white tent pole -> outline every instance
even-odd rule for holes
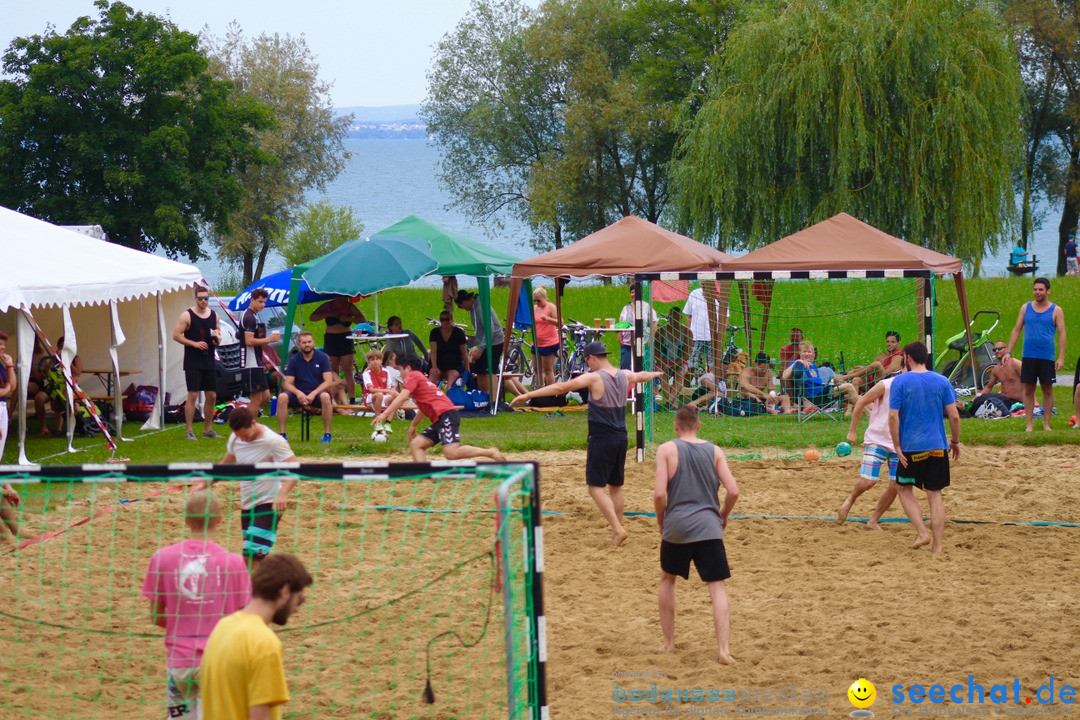
[[[162,293],[158,292],[155,297],[156,301],[158,336],[158,390],[153,411],[151,415],[143,425],[141,430],[160,430],[164,423],[164,407],[166,387],[165,382],[166,378],[165,325],[164,312],[162,298]]]
[[[375,321],[376,319],[375,328],[375,333],[378,333],[380,321],[379,316],[379,294],[377,291],[375,294]]]
[[[29,378],[33,362],[34,332],[22,312],[16,312],[16,327],[18,366],[19,428],[19,450],[18,465],[32,465],[25,455],[25,445],[27,425],[27,399]]]
[[[64,347],[61,351],[61,359],[65,367],[70,370],[73,366],[73,361],[78,349],[78,341],[70,312],[70,305],[64,304],[62,308],[62,312],[65,342]],[[72,453],[79,452],[73,447],[74,427],[74,398],[71,387],[65,383],[66,411],[67,420],[66,431],[68,442],[67,452]]]
[[[109,351],[112,364],[113,378],[113,396],[115,432],[115,439],[123,440],[122,431],[122,422],[123,418],[121,381],[118,357],[118,347],[126,341],[118,316],[118,307],[115,301],[110,301],[110,346]]]

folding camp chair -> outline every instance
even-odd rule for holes
[[[796,415],[799,422],[804,422],[818,415],[823,415],[838,423],[842,416],[842,397],[838,389],[831,385],[822,393],[816,396],[810,397],[803,392],[804,387],[801,378],[796,381],[796,391],[792,401],[797,410]],[[808,399],[813,409],[808,410],[805,406]]]

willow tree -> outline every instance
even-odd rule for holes
[[[756,15],[729,35],[726,52],[702,108],[679,143],[673,169],[674,209],[679,223],[701,239],[711,238],[724,248],[757,247],[843,210],[893,234],[938,251],[957,254],[977,269],[983,256],[1009,237],[1015,216],[1012,176],[1021,156],[1021,86],[1016,56],[1000,17],[983,2],[950,0],[799,0]]]

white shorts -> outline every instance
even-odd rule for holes
[[[860,470],[860,477],[875,482],[879,481],[882,465],[888,462],[889,480],[896,480],[897,475],[898,455],[881,446],[873,445],[866,445]]]
[[[384,408],[389,406],[393,400],[393,397],[388,393],[383,393],[382,398],[382,407]],[[364,396],[364,404],[370,407],[373,406],[374,398],[373,393],[366,393]]]
[[[167,668],[167,719],[183,718],[189,720],[202,720],[199,681],[199,667],[188,668]]]
[[[1074,257],[1067,257],[1066,259],[1067,273],[1074,273],[1080,272],[1080,264],[1078,264],[1078,258]]]

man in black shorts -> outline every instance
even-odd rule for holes
[[[212,428],[216,399],[216,372],[215,347],[221,342],[217,316],[209,306],[209,290],[196,285],[195,294],[196,305],[183,312],[174,328],[173,339],[184,346],[183,368],[185,372],[187,395],[185,407],[186,439],[195,440],[193,423],[198,394],[204,392],[203,418],[204,422],[203,438],[219,438],[218,434]]]
[[[932,552],[941,552],[945,519],[942,490],[950,485],[949,450],[956,461],[960,453],[960,422],[954,389],[945,377],[926,368],[930,353],[922,342],[913,342],[904,347],[904,362],[907,371],[894,379],[889,390],[889,426],[892,442],[898,457],[897,480],[899,497],[906,513],[917,534],[913,549],[932,543]],[[932,536],[925,527],[920,506],[913,493],[914,486],[925,491],[930,509]],[[946,442],[943,415],[948,418],[952,440]]]
[[[268,291],[262,287],[251,291],[249,306],[241,316],[241,342],[244,349],[243,369],[245,384],[249,397],[249,406],[257,418],[262,407],[271,398],[264,363],[263,347],[280,341],[281,337],[276,331],[267,336],[265,324],[260,323],[257,316],[265,307],[268,297]]]
[[[675,583],[678,576],[688,579],[690,563],[694,562],[701,580],[707,584],[712,599],[719,663],[734,664],[730,651],[730,611],[724,581],[731,576],[722,537],[730,515],[739,495],[739,490],[721,449],[697,437],[700,426],[697,408],[685,405],[675,413],[676,439],[662,444],[657,450],[654,506],[662,538],[660,554],[661,576],[659,595],[660,618],[665,648],[669,653],[675,650],[674,635]],[[719,485],[725,488],[726,494],[722,509],[719,502]]]
[[[1024,404],[1027,433],[1033,431],[1033,425],[1036,383],[1041,385],[1043,393],[1043,428],[1050,431],[1053,402],[1053,387],[1057,372],[1064,367],[1066,343],[1066,332],[1062,309],[1049,301],[1050,281],[1041,276],[1033,282],[1034,301],[1023,304],[1002,359],[1003,363],[1008,361],[1022,329],[1024,334],[1021,380],[1024,390]],[[1054,337],[1056,331],[1058,338],[1058,349],[1055,361]]]
[[[532,398],[564,394],[573,391],[588,390],[588,438],[586,464],[586,480],[590,495],[612,528],[611,544],[617,547],[627,540],[628,534],[622,524],[624,501],[622,491],[627,444],[626,413],[629,386],[662,377],[661,372],[635,372],[617,369],[607,360],[608,350],[602,342],[592,341],[583,347],[584,361],[590,371],[568,381],[552,384],[514,397],[510,404],[521,404]]]

